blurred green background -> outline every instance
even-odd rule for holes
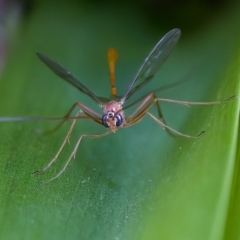
[[[71,123],[67,123],[56,133],[44,136],[36,134],[35,129],[51,129],[57,123],[52,121],[0,122],[0,239],[115,239],[162,239],[166,240],[239,239],[240,210],[238,133],[239,97],[227,104],[214,106],[185,106],[163,103],[162,110],[168,125],[185,134],[196,135],[206,129],[205,135],[195,140],[171,136],[147,116],[138,124],[130,128],[120,129],[117,133],[98,139],[83,139],[75,158],[61,177],[47,185],[40,185],[41,181],[52,177],[60,170],[73,149],[78,137],[84,133],[103,133],[105,128],[87,120],[79,120],[71,137],[56,163],[45,173],[38,176],[30,175],[33,171],[41,168],[53,157],[63,140]],[[119,53],[116,71],[118,93],[122,94],[150,50],[165,33],[173,28],[181,28],[182,35],[172,54],[151,83],[133,96],[133,100],[152,90],[173,84],[175,86],[156,92],[159,97],[191,101],[210,101],[224,99],[239,93],[240,39],[240,5],[238,1],[155,1],[58,1],[2,1],[0,6],[1,26],[1,60],[2,72],[0,82],[0,116],[63,116],[74,102],[79,101],[101,113],[101,109],[89,98],[56,76],[39,61],[34,52],[46,53],[71,71],[98,96],[109,96],[110,92],[107,52],[108,47],[115,47]],[[150,112],[157,114],[154,107]],[[134,108],[127,110],[128,115]]]

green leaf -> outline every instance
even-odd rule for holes
[[[80,135],[84,133],[103,133],[105,128],[87,120],[78,121],[69,143],[64,148],[56,163],[51,166],[48,171],[38,176],[30,174],[47,164],[58,150],[68,130],[70,123],[66,124],[54,134],[44,136],[34,133],[35,128],[48,129],[53,128],[56,123],[51,121],[39,122],[0,122],[1,137],[0,146],[0,223],[1,227],[0,239],[178,239],[212,239],[235,239],[239,234],[239,154],[238,149],[239,97],[225,104],[210,106],[194,106],[188,107],[166,103],[161,105],[167,124],[180,132],[196,136],[202,131],[206,131],[205,135],[195,139],[187,139],[170,135],[147,116],[137,125],[99,139],[83,139],[76,155],[64,173],[57,180],[41,186],[39,182],[50,178],[59,172],[71,153]],[[99,107],[90,99],[56,76],[39,61],[35,55],[36,51],[46,53],[71,71],[98,96],[109,96],[108,68],[106,56],[106,49],[113,46],[119,51],[119,60],[117,64],[117,84],[119,95],[123,92],[134,74],[148,52],[166,31],[152,27],[137,10],[126,10],[126,6],[105,4],[100,10],[91,8],[89,4],[65,3],[60,2],[56,5],[42,1],[24,24],[18,36],[0,83],[0,116],[63,116],[75,101],[80,101],[101,113]],[[239,17],[240,5],[218,13],[210,19],[208,24],[189,32],[182,30],[182,37],[172,55],[151,84],[141,91],[136,97],[153,89],[173,83],[173,87],[157,93],[159,97],[191,101],[209,101],[225,99],[235,94],[239,95],[239,74],[240,50]],[[151,111],[156,114],[154,106]]]

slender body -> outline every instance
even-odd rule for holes
[[[135,76],[129,84],[124,94],[120,97],[117,96],[117,89],[115,83],[115,64],[118,57],[118,52],[113,48],[108,49],[108,57],[110,73],[111,93],[111,99],[96,96],[93,92],[75,77],[72,74],[72,73],[43,53],[37,53],[38,57],[56,74],[61,78],[68,82],[95,101],[103,111],[102,115],[93,110],[81,102],[76,102],[73,105],[65,116],[61,118],[24,117],[10,117],[0,118],[0,121],[23,120],[48,119],[52,120],[57,118],[61,120],[55,128],[49,131],[45,131],[45,133],[50,133],[56,131],[66,120],[73,119],[70,129],[54,158],[42,169],[33,173],[40,173],[45,171],[56,161],[69,138],[77,120],[83,118],[87,118],[97,123],[102,125],[108,130],[103,133],[97,134],[81,134],[72,152],[61,171],[54,177],[44,182],[44,183],[49,182],[59,177],[64,172],[72,158],[75,157],[76,152],[81,142],[84,137],[96,138],[105,136],[112,132],[115,133],[120,127],[128,127],[137,123],[140,122],[145,115],[149,116],[166,130],[180,136],[190,138],[197,138],[205,132],[201,132],[198,136],[192,136],[181,133],[170,127],[165,123],[160,106],[160,102],[167,102],[184,105],[204,105],[223,104],[236,97],[235,95],[234,95],[227,99],[218,101],[206,102],[197,102],[181,101],[169,99],[159,98],[152,92],[143,97],[139,102],[137,107],[129,116],[125,116],[123,104],[138,90],[150,81],[151,81],[156,73],[167,59],[180,37],[181,33],[180,29],[173,29],[166,34],[165,34],[150,52],[140,67]],[[148,111],[153,105],[156,105],[158,112],[158,116],[155,116]],[[76,107],[80,109],[79,110],[76,115],[72,117],[71,114]]]

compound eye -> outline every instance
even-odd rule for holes
[[[118,127],[122,125],[123,121],[122,117],[119,113],[115,115],[116,121],[116,126]]]
[[[102,124],[107,128],[109,128],[109,126],[106,120],[108,116],[109,115],[105,114],[102,116]]]

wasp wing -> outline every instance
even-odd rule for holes
[[[88,88],[76,78],[72,75],[72,73],[46,55],[42,53],[36,53],[40,60],[44,63],[57,75],[61,78],[68,82],[77,88],[82,92],[86,94],[99,104],[102,105],[102,101]]]
[[[181,33],[180,29],[173,29],[168,32],[168,33],[164,35],[148,55],[139,69],[135,77],[130,83],[125,93],[121,99],[120,101],[123,103],[137,90],[139,89],[151,80],[162,65],[166,60],[170,54],[177,42],[180,37]]]

